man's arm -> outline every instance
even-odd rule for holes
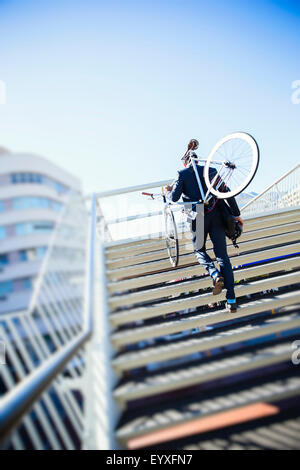
[[[240,211],[237,203],[234,197],[233,197],[226,199],[226,200],[231,210],[233,216],[237,218],[241,223],[243,226],[244,224],[244,223],[240,216]],[[221,183],[222,191],[223,192],[229,192],[230,190],[229,186],[228,188],[224,183]],[[214,177],[217,172],[214,168],[210,168],[211,172],[210,181]]]
[[[173,186],[167,186],[166,188],[168,192],[166,195],[168,199],[169,199],[173,202],[177,202],[180,198],[182,194],[183,190],[183,182],[180,173],[178,172],[177,178],[172,185]],[[168,189],[172,187],[172,189],[170,190]]]
[[[240,211],[237,203],[234,197],[230,198],[228,198],[227,201],[231,209],[232,213],[235,217],[240,216]]]

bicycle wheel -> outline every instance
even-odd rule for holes
[[[213,182],[210,192],[214,195],[221,199],[229,198],[237,195],[243,191],[250,183],[254,177],[258,167],[259,161],[259,148],[254,138],[249,134],[241,132],[237,132],[228,135],[219,141],[214,147],[208,157],[204,169],[204,176],[207,187],[209,188]],[[213,169],[219,171],[221,164],[221,168],[218,179],[214,179],[215,172],[209,170]]]
[[[169,207],[165,207],[164,211],[165,225],[165,229],[166,245],[171,265],[175,268],[177,266],[179,257],[179,248],[177,230],[174,216],[172,211]]]

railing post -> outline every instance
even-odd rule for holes
[[[85,388],[85,427],[83,449],[88,450],[107,450],[120,448],[115,441],[114,432],[115,426],[120,415],[120,411],[114,400],[112,395],[114,386],[118,380],[116,374],[112,371],[111,360],[114,353],[110,341],[110,337],[111,329],[109,323],[108,312],[105,265],[105,248],[101,241],[97,238],[95,241],[95,265],[94,288],[93,307],[94,311],[93,320],[93,330],[91,340],[87,346],[87,369],[84,388]]]

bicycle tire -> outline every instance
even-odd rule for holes
[[[215,156],[219,153],[219,155],[226,157],[225,161],[230,161],[236,166],[235,170],[231,169],[227,170],[228,172],[231,170],[231,177],[234,170],[239,171],[240,176],[248,172],[241,184],[239,181],[235,172],[235,179],[231,179],[231,183],[236,183],[236,187],[227,192],[221,191],[214,187],[209,188],[211,193],[220,199],[224,199],[236,196],[242,192],[252,181],[257,171],[259,163],[260,154],[258,145],[255,139],[250,134],[243,132],[235,132],[224,137],[214,146],[207,159],[204,168],[204,176],[205,182],[208,188],[210,187],[211,183],[209,176],[209,169],[214,165],[213,161]],[[247,145],[242,156],[238,158],[238,146],[235,150],[233,144],[236,140],[241,141]],[[251,167],[248,171],[246,166],[247,160],[247,150],[249,153],[249,147],[252,151],[251,160]],[[232,157],[231,155],[227,158],[230,151],[230,145],[232,148],[231,152],[235,152],[237,154]],[[224,181],[227,186],[224,176],[220,174],[220,181]],[[239,142],[239,152],[242,153],[242,147]],[[243,164],[240,160],[244,160]]]
[[[175,220],[174,215],[172,211],[169,207],[165,207],[164,211],[165,227],[165,237],[167,250],[170,262],[172,267],[176,267],[178,265],[179,255],[179,247],[177,229]]]

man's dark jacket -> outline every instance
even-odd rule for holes
[[[201,199],[201,195],[196,178],[192,165],[178,172],[177,178],[173,184],[173,190],[168,194],[168,198],[172,200],[173,202],[177,202],[182,194],[184,202],[197,201]],[[234,197],[230,198],[226,200],[231,210],[232,215],[239,216],[240,212],[237,204]],[[196,165],[200,179],[203,188],[204,194],[206,194],[207,188],[203,174],[204,166]],[[227,204],[221,199],[219,199],[216,205],[222,210],[224,210],[223,204]],[[209,168],[210,176],[210,181],[217,172],[214,168]],[[229,187],[224,187],[222,191],[229,191]]]

